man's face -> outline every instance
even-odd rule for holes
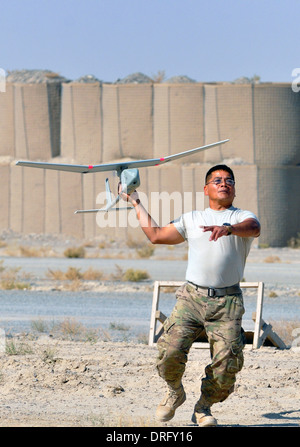
[[[232,203],[234,199],[235,195],[235,188],[234,183],[230,184],[233,180],[230,174],[226,171],[221,170],[217,170],[212,173],[210,178],[209,178],[207,183],[204,188],[205,195],[209,196],[210,200],[220,204],[221,205],[227,205]]]

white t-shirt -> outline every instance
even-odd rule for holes
[[[202,226],[220,225],[227,223],[233,225],[250,218],[258,220],[256,216],[250,211],[242,210],[232,206],[224,211],[216,211],[208,208],[203,211],[194,211],[184,214],[173,222],[175,227],[183,237],[187,240],[189,245],[188,264],[186,274],[186,280],[203,287],[212,287],[219,288],[231,286],[241,281],[243,276],[246,259],[250,249],[253,238],[240,237],[232,235],[221,237],[216,241],[209,241],[212,232],[203,232]]]

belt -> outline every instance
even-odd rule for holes
[[[241,289],[240,288],[239,283],[235,284],[235,285],[223,288],[217,288],[203,287],[193,283],[194,282],[188,281],[189,285],[190,284],[197,289],[196,290],[201,289],[199,290],[204,290],[207,292],[207,296],[212,297],[221,297],[227,295],[234,295],[238,293],[242,293]]]

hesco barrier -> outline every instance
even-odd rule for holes
[[[299,124],[300,110],[300,96],[294,93],[289,84],[278,84],[276,85],[257,85],[253,90],[254,137],[254,161],[257,165],[270,166],[276,166],[287,165],[294,166],[300,163],[300,128]]]
[[[263,243],[269,244],[271,246],[285,246],[288,240],[299,233],[300,225],[300,212],[299,199],[300,177],[300,166],[286,166],[282,167],[272,166],[266,167],[258,167],[258,184],[257,188],[258,194],[258,212],[263,230],[260,240]]]
[[[237,196],[234,205],[251,210],[257,214],[262,224],[260,242],[274,246],[282,246],[300,231],[300,201],[295,199],[300,186],[300,130],[299,126],[300,108],[300,95],[293,92],[289,84],[221,84],[185,83],[104,84],[100,82],[62,82],[52,83],[7,83],[6,92],[0,94],[0,138],[1,174],[0,182],[2,190],[0,229],[10,228],[19,232],[61,233],[83,237],[106,235],[115,239],[134,234],[143,237],[131,213],[129,227],[123,213],[115,227],[102,219],[100,227],[95,215],[74,215],[74,209],[94,208],[105,204],[96,202],[98,194],[104,191],[105,174],[83,175],[16,167],[15,159],[58,161],[89,164],[102,163],[126,158],[139,159],[164,156],[227,138],[231,140],[226,144],[159,168],[140,169],[141,192],[150,198],[149,207],[158,219],[167,218],[166,207],[155,194],[168,193],[172,202],[170,219],[178,211],[175,206],[176,192],[185,198],[184,212],[199,205],[199,194],[203,189],[204,174],[212,165],[224,161],[232,167],[237,179]],[[117,178],[110,173],[112,191],[116,191]],[[160,201],[160,205],[155,204],[155,197]]]
[[[40,159],[47,160],[60,154],[60,129],[61,121],[60,117],[61,103],[61,85],[57,83],[49,84],[45,83],[37,84],[17,84],[7,83],[6,88],[6,93],[0,93],[0,130],[1,134],[0,151],[0,156],[8,156],[33,160]]]
[[[226,138],[230,138],[230,142],[223,146],[216,147],[211,150],[204,153],[204,161],[211,163],[217,163],[221,160],[226,159],[237,158],[244,163],[251,164],[255,162],[254,149],[254,139],[252,93],[253,86],[249,85],[217,85],[213,86],[205,86],[205,142],[214,141],[219,141]]]
[[[79,163],[100,163],[102,156],[102,123],[101,100],[101,83],[77,83],[73,82],[68,84],[63,84],[62,89],[61,135],[61,156],[70,159],[75,160]]]
[[[166,85],[160,84],[155,85],[154,89],[153,110],[153,122],[154,134],[153,157],[159,157],[176,153],[196,147],[204,145],[204,84],[196,83],[191,84],[170,84]],[[198,162],[202,162],[204,159],[203,152],[184,161],[187,163]],[[178,160],[176,163],[182,164],[182,160]]]

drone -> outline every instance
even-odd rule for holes
[[[158,166],[196,153],[225,143],[229,141],[229,139],[224,140],[175,154],[159,158],[109,163],[93,165],[87,165],[65,164],[43,162],[27,161],[18,161],[15,165],[20,166],[47,169],[85,174],[108,171],[116,171],[118,178],[119,176],[121,187],[119,193],[113,201],[108,178],[105,180],[105,186],[107,203],[104,208],[99,209],[79,210],[75,211],[75,214],[80,213],[107,212],[110,210],[115,210],[128,209],[128,207],[124,208],[116,207],[115,206],[119,201],[124,193],[130,195],[140,185],[139,168],[144,167]]]

